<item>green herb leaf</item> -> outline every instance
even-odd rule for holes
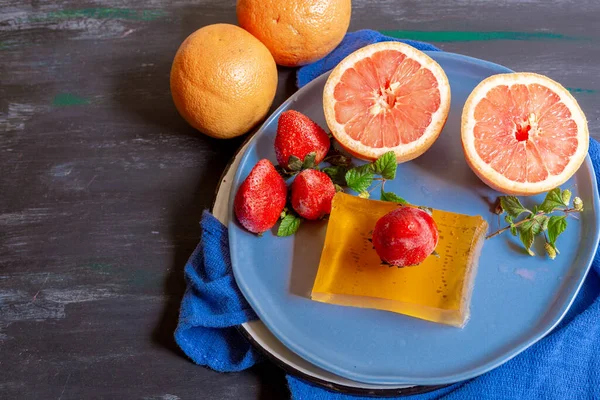
[[[367,163],[353,168],[353,169],[362,173],[366,173],[366,172],[370,173],[374,173],[374,165],[371,163]]]
[[[567,206],[569,205],[572,194],[570,190],[568,188],[561,193],[561,198],[564,205]]]
[[[544,215],[535,215],[534,218],[539,224],[541,229],[540,233],[547,230],[548,229],[549,217],[550,216]]]
[[[539,210],[545,213],[549,213],[553,212],[557,208],[564,207],[567,205],[563,201],[561,190],[560,188],[556,188],[548,192],[543,202],[539,207]]]
[[[514,220],[513,221],[513,217],[511,217],[511,216],[507,214],[504,219],[506,222],[512,225]]]
[[[293,155],[291,155],[288,160],[288,164],[287,168],[292,171],[299,171],[302,169],[303,163],[299,158]]]
[[[500,199],[502,209],[509,215],[513,218],[517,218],[521,214],[525,212],[532,213],[523,206],[517,197],[513,196],[501,196]]]
[[[510,231],[513,236],[517,236],[517,227],[513,224],[511,224],[510,227]]]
[[[277,232],[277,236],[283,237],[284,236],[288,236],[292,235],[296,233],[301,223],[301,218],[293,214],[287,214],[281,222]]]
[[[365,164],[365,165],[351,169],[347,172],[345,176],[346,182],[348,187],[358,193],[366,191],[372,183],[374,176],[371,164]]]
[[[303,162],[302,169],[309,169],[315,167],[316,152],[310,152],[310,153],[306,155]]]
[[[533,244],[534,238],[530,230],[525,230],[521,228],[519,231],[519,235],[520,239],[528,253],[532,256],[536,254],[530,249]]]
[[[342,186],[339,185],[334,183],[335,191],[338,192],[343,192],[343,190],[344,190]]]
[[[548,239],[551,244],[555,245],[557,239],[560,234],[566,230],[567,226],[566,216],[550,216],[548,224]]]
[[[381,175],[385,179],[391,180],[395,178],[397,166],[396,156],[394,152],[390,150],[390,152],[385,153],[376,160],[373,164],[375,173]]]
[[[383,201],[392,202],[402,204],[409,204],[406,200],[392,192],[385,192],[381,187],[381,191],[380,200]]]
[[[362,198],[367,199],[370,197],[370,193],[367,191],[363,191],[358,194],[358,197]]]
[[[530,255],[534,255],[535,254],[531,251],[531,247],[533,244],[535,236],[539,235],[542,231],[542,221],[535,218],[532,218],[527,220],[520,226],[519,231],[519,236],[521,241]]]
[[[346,167],[342,166],[335,166],[331,167],[326,167],[321,170],[328,175],[332,179],[333,183],[343,186],[347,185],[346,181],[345,176],[348,171]]]

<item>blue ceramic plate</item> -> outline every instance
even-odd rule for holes
[[[592,164],[588,158],[572,179],[564,185],[584,200],[586,207],[582,220],[569,219],[569,228],[558,240],[561,254],[553,262],[546,258],[540,245],[534,249],[540,255],[531,257],[522,252],[515,238],[507,234],[486,241],[481,256],[471,306],[471,319],[463,330],[389,312],[331,305],[310,301],[309,295],[318,265],[326,229],[326,222],[304,223],[295,237],[279,238],[268,232],[260,238],[245,231],[231,215],[229,226],[232,264],[236,280],[244,295],[269,330],[292,351],[321,368],[355,381],[377,384],[407,384],[430,385],[452,383],[477,376],[507,361],[546,335],[564,316],[585,278],[596,250],[599,234],[598,197]],[[430,56],[440,63],[448,76],[452,92],[451,111],[444,129],[436,143],[422,156],[398,167],[397,178],[385,186],[413,203],[465,214],[478,214],[487,218],[492,230],[499,228],[497,218],[490,211],[490,205],[500,194],[482,183],[471,171],[464,160],[460,137],[460,117],[466,97],[480,81],[491,75],[510,71],[502,66],[455,54],[432,52]],[[252,139],[241,161],[234,180],[232,196],[257,161],[266,157],[275,162],[273,143],[280,113],[288,109],[299,110],[326,128],[322,105],[322,91],[328,76],[321,76],[299,91],[281,106],[265,123]],[[527,204],[541,199],[537,197],[523,200]]]

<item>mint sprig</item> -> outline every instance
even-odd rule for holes
[[[373,162],[357,166],[352,166],[352,158],[340,152],[332,147],[323,161],[331,165],[320,169],[329,176],[334,184],[336,192],[344,191],[344,188],[348,188],[356,192],[360,198],[369,198],[373,190],[380,186],[380,200],[403,204],[409,204],[406,200],[392,192],[384,191],[385,181],[395,178],[397,167],[395,152],[387,152]],[[305,169],[319,169],[315,162],[317,153],[311,152],[302,160],[294,155],[290,156],[287,167],[277,166],[277,170],[285,180]],[[295,214],[289,202],[281,215],[281,220],[277,232],[277,236],[290,236],[297,232],[302,222],[303,218]],[[372,187],[374,182],[378,183]]]
[[[384,191],[385,181],[396,178],[397,164],[395,152],[391,151],[381,155],[378,159],[373,162],[349,169],[345,175],[345,180],[348,188],[358,193],[358,197],[369,198],[371,192],[379,186],[381,190],[380,200],[393,202],[403,204],[407,204],[406,200],[392,192],[388,192]],[[379,185],[370,188],[374,181],[379,182]]]
[[[567,215],[583,211],[583,202],[578,196],[573,199],[573,206],[570,206],[571,192],[567,189],[555,188],[547,193],[543,202],[538,205],[534,205],[531,210],[523,206],[519,199],[514,196],[500,196],[499,201],[499,214],[506,213],[504,219],[509,225],[487,236],[486,240],[509,230],[513,235],[518,236],[529,255],[535,255],[531,249],[536,237],[543,234],[545,238],[545,243],[544,247],[548,256],[553,260],[559,252],[556,244],[557,238],[567,229]],[[563,215],[551,215],[556,212]],[[523,215],[525,215],[522,219],[516,220]]]
[[[345,179],[349,188],[354,191],[360,193],[366,191],[371,185],[375,176],[373,172],[372,164],[366,164],[361,166],[350,169],[345,175]]]
[[[292,235],[297,232],[302,221],[302,219],[298,216],[293,213],[286,213],[281,222],[277,232],[277,236],[283,237]]]
[[[381,175],[383,179],[390,180],[394,179],[396,174],[397,166],[396,156],[394,152],[391,151],[384,154],[376,160],[373,164],[373,169],[375,174]]]
[[[393,202],[401,204],[409,204],[406,200],[392,192],[385,192],[383,186],[381,189],[380,199],[383,201]]]
[[[325,173],[330,177],[334,184],[342,186],[348,186],[346,181],[345,176],[348,170],[345,166],[332,166],[330,167],[326,167],[321,170]]]

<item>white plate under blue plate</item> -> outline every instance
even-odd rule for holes
[[[539,255],[531,257],[522,252],[515,238],[507,234],[486,241],[482,252],[471,305],[471,318],[466,328],[458,329],[384,311],[330,305],[311,301],[309,295],[318,265],[327,222],[304,223],[295,237],[279,238],[268,232],[261,238],[248,233],[231,216],[229,230],[233,271],[240,289],[260,318],[273,334],[292,351],[319,367],[352,380],[375,384],[407,384],[430,385],[452,383],[477,376],[507,361],[546,335],[564,316],[585,278],[596,250],[600,228],[597,187],[589,157],[572,179],[564,185],[582,198],[586,206],[582,220],[569,219],[569,227],[557,242],[562,253],[553,262],[546,258],[540,245],[534,249]],[[460,213],[481,215],[488,219],[491,229],[498,229],[498,219],[490,212],[490,205],[500,194],[484,185],[471,171],[464,160],[460,140],[460,117],[466,96],[482,79],[497,73],[510,72],[506,67],[455,54],[432,52],[430,56],[440,63],[448,76],[452,92],[451,111],[444,130],[434,145],[421,157],[399,166],[396,180],[385,185],[412,203]],[[255,164],[263,157],[275,161],[273,145],[279,114],[287,109],[296,109],[326,128],[322,107],[322,92],[327,76],[321,76],[299,91],[281,106],[265,123],[249,143],[234,179],[232,196]],[[524,200],[526,205],[540,200],[540,196]]]

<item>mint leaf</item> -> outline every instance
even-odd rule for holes
[[[287,168],[292,171],[299,171],[302,169],[303,163],[299,158],[293,155],[291,155],[288,160],[288,164]]]
[[[546,215],[536,215],[534,218],[539,225],[540,225],[541,231],[540,233],[547,230],[548,229],[549,217]]]
[[[367,163],[353,168],[353,169],[362,173],[368,172],[370,173],[374,173],[374,168],[373,164],[369,163]]]
[[[555,245],[557,239],[560,234],[566,230],[567,226],[566,216],[550,216],[548,224],[548,239],[551,245]]]
[[[334,184],[337,184],[341,186],[345,186],[347,185],[346,181],[345,176],[347,172],[347,168],[343,166],[335,166],[331,167],[322,168],[322,172],[326,173],[332,180]]]
[[[525,230],[522,226],[519,232],[519,237],[521,241],[530,255],[533,256],[534,254],[530,249],[533,244],[534,239],[534,235],[532,234],[531,230]]]
[[[370,193],[367,191],[363,191],[358,194],[358,197],[362,198],[367,199],[370,197]]]
[[[511,224],[510,227],[510,231],[513,236],[517,236],[517,226],[516,228],[514,224]]]
[[[338,192],[343,192],[344,188],[339,185],[334,183],[335,191]]]
[[[392,192],[385,192],[382,187],[381,191],[380,200],[383,201],[392,202],[402,204],[409,204],[406,200]]]
[[[301,169],[309,169],[315,167],[316,152],[311,152],[305,156]]]
[[[527,219],[520,227],[519,232],[520,239],[523,244],[530,255],[534,255],[535,254],[531,251],[531,247],[533,244],[535,236],[539,235],[543,231],[542,227],[543,221],[535,218]]]
[[[301,218],[293,214],[287,214],[282,220],[278,229],[277,236],[283,237],[284,236],[288,236],[292,235],[296,233],[301,223]]]
[[[373,164],[373,168],[375,173],[381,175],[385,179],[391,180],[395,178],[397,166],[396,156],[394,152],[390,150],[390,152],[385,153],[376,160]]]
[[[565,189],[567,190],[562,191],[561,195],[561,199],[564,205],[567,206],[569,205],[572,194],[570,190],[569,189]]]
[[[563,201],[562,193],[560,188],[556,188],[548,192],[543,202],[539,207],[539,210],[545,213],[549,213],[553,212],[557,208],[564,207],[567,205]]]
[[[372,169],[371,164],[365,164],[365,165],[351,169],[345,174],[345,179],[349,188],[358,193],[366,191],[372,183],[374,176]]]
[[[523,206],[517,197],[513,196],[501,196],[500,199],[502,209],[510,216],[513,218],[517,218],[521,214],[525,212],[532,213]]]

